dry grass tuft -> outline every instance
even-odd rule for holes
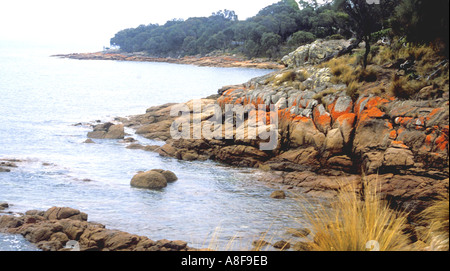
[[[313,250],[318,251],[367,251],[373,249],[381,251],[401,251],[410,249],[410,243],[409,236],[403,232],[407,224],[407,214],[390,209],[386,203],[382,200],[377,192],[376,185],[366,182],[362,194],[354,192],[354,188],[342,187],[340,190],[336,200],[332,205],[330,209],[325,207],[319,208],[316,212],[312,212],[305,208],[307,218],[315,234],[313,246]]]
[[[414,80],[410,79],[406,76],[400,76],[396,74],[393,77],[391,85],[389,90],[390,94],[401,99],[409,99],[414,98],[415,93],[416,94],[423,88],[428,84],[422,80]]]
[[[437,251],[449,251],[449,194],[443,196],[438,200],[434,202],[434,204],[425,210],[420,214],[420,219],[429,224],[429,230],[424,234],[423,238],[428,246],[428,250]]]

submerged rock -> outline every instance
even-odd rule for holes
[[[312,232],[309,229],[303,228],[298,229],[294,228],[291,228],[287,229],[287,232],[292,235],[296,237],[304,238],[305,237],[310,236],[308,235]]]
[[[0,160],[0,173],[3,172],[11,172],[11,168],[16,168],[18,167],[16,163],[18,162],[22,162],[22,161],[14,159],[6,159],[4,160]]]
[[[313,243],[309,242],[300,242],[302,241],[295,243],[293,247],[292,247],[294,251],[312,251],[313,249]]]
[[[4,210],[8,208],[9,208],[9,204],[5,202],[0,202],[0,211]]]
[[[280,241],[279,241],[274,244],[273,245],[274,248],[285,250],[290,249],[291,245],[289,242],[282,240]]]
[[[276,191],[271,194],[270,197],[276,199],[285,199],[286,197],[286,196],[285,192],[280,190],[281,191]]]

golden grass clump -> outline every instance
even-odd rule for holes
[[[358,98],[360,94],[360,93],[359,89],[361,88],[361,84],[359,82],[355,81],[354,81],[350,83],[347,88],[346,93],[349,97],[351,97],[353,101],[356,101]]]
[[[390,94],[401,99],[410,99],[423,88],[426,86],[426,82],[422,80],[412,80],[410,79],[406,76],[400,76],[396,74],[393,77],[391,85],[389,89]]]
[[[420,219],[429,225],[428,231],[424,234],[423,238],[428,246],[428,250],[435,251],[449,251],[449,195],[447,194],[434,202],[430,207],[423,211],[420,215]]]
[[[379,49],[378,53],[372,58],[372,63],[376,64],[377,65],[383,65],[387,63],[389,63],[395,60],[395,55],[393,51],[390,47],[386,46],[381,46]]]
[[[380,197],[374,184],[366,182],[362,193],[356,193],[354,188],[341,186],[336,200],[330,208],[323,207],[310,212],[305,208],[308,221],[311,225],[311,229],[315,234],[314,241],[311,248],[315,251],[369,251],[373,250],[382,251],[400,251],[409,250],[410,241],[408,235],[403,232],[407,224],[407,214],[402,212],[392,210]]]
[[[330,71],[333,76],[332,81],[334,83],[343,83],[347,85],[356,80],[359,75],[361,68],[356,66],[356,57],[352,56],[342,56],[344,57],[334,58],[323,65],[325,65],[330,68]]]

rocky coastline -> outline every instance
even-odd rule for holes
[[[163,240],[153,241],[146,237],[130,234],[122,231],[107,229],[104,225],[93,222],[88,222],[88,215],[78,210],[67,207],[53,207],[45,211],[33,210],[28,211],[24,214],[8,214],[0,216],[0,232],[11,234],[20,234],[28,241],[34,244],[43,251],[194,251],[198,250],[188,246],[187,242]],[[8,207],[6,203],[2,206]]]
[[[280,69],[284,68],[284,65],[263,59],[258,59],[248,60],[240,57],[232,56],[188,56],[177,58],[168,58],[152,57],[142,53],[121,53],[99,52],[93,53],[83,53],[63,54],[53,55],[52,57],[64,58],[82,60],[106,60],[125,61],[148,62],[158,62],[190,65],[210,67],[241,68],[268,69]]]
[[[449,90],[443,91],[431,86],[424,87],[415,99],[400,99],[385,92],[375,92],[376,88],[386,88],[398,67],[375,67],[378,80],[365,82],[358,86],[359,96],[352,97],[346,85],[335,81],[330,68],[318,65],[323,60],[348,46],[348,41],[319,41],[300,47],[282,60],[284,68],[242,84],[222,87],[216,94],[199,101],[189,101],[183,104],[168,104],[152,107],[140,115],[116,118],[116,123],[97,124],[88,135],[90,144],[93,140],[112,139],[122,140],[128,148],[156,152],[163,156],[188,161],[215,160],[232,166],[247,167],[258,169],[257,178],[262,181],[297,189],[311,197],[334,198],[342,186],[351,186],[359,192],[363,190],[364,180],[377,182],[380,194],[389,202],[392,208],[407,211],[413,221],[414,216],[430,206],[431,202],[449,193]],[[0,230],[21,235],[44,250],[65,250],[64,244],[69,240],[76,240],[83,250],[116,250],[179,251],[191,250],[185,242],[164,240],[155,242],[146,238],[117,231],[107,230],[103,225],[87,222],[87,215],[70,208],[55,207],[44,212],[32,211],[18,217],[6,215],[0,217]],[[187,108],[191,119],[199,119],[202,126],[207,126],[215,116],[217,106],[222,108],[229,104],[270,108],[271,104],[277,106],[277,142],[274,150],[260,150],[261,139],[242,139],[236,135],[236,125],[231,139],[173,139],[170,130],[179,118],[170,113],[176,107]],[[104,59],[130,61],[153,61],[131,56],[119,56],[98,53],[65,55],[57,56],[78,59]],[[146,138],[164,142],[163,146],[146,146],[125,137],[124,127],[135,130],[137,134]],[[251,111],[247,113],[243,123],[245,130],[249,132]],[[268,113],[260,117],[266,120],[267,128],[272,124],[272,116]],[[7,171],[12,162],[5,161],[0,167]],[[195,110],[196,103],[201,105],[201,113]],[[215,66],[207,61],[202,64],[182,63]],[[194,134],[195,127],[191,124],[189,131]]]
[[[387,93],[375,94],[372,89],[389,83],[385,79],[363,84],[358,98],[354,99],[346,93],[347,86],[334,82],[329,68],[317,66],[320,61],[345,47],[347,41],[318,41],[312,44],[303,46],[282,60],[287,68],[251,80],[241,85],[223,87],[217,94],[201,100],[202,114],[195,116],[194,101],[190,101],[185,104],[168,104],[149,108],[145,114],[116,119],[125,126],[134,129],[137,134],[149,139],[165,141],[163,147],[138,145],[135,141],[132,148],[154,150],[161,155],[187,161],[211,159],[234,166],[260,168],[259,180],[301,189],[303,193],[313,196],[334,197],[341,185],[352,185],[362,190],[363,178],[379,182],[380,192],[393,208],[400,209],[416,214],[427,208],[430,202],[442,195],[448,194],[449,180],[449,155],[448,148],[449,124],[449,91],[443,91],[439,95],[407,100],[395,98]],[[262,106],[268,107],[272,104],[278,105],[278,138],[277,147],[269,152],[258,149],[262,140],[240,139],[236,136],[236,129],[232,139],[223,140],[209,139],[171,139],[170,128],[177,118],[169,115],[175,106],[187,106],[193,118],[201,119],[202,127],[213,118],[215,105],[223,107],[228,104]],[[381,68],[379,78],[391,78],[391,73],[395,73],[395,68]],[[248,115],[243,125],[248,129]],[[190,131],[195,130],[191,124]]]

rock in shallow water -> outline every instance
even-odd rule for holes
[[[8,208],[9,208],[9,204],[5,202],[0,202],[0,210],[4,210]]]
[[[278,199],[285,199],[286,197],[286,196],[285,192],[280,190],[281,191],[276,191],[271,194],[271,198]]]
[[[93,132],[89,132],[88,135],[89,138],[98,139],[124,139],[125,135],[124,129],[124,125],[122,124],[115,125],[111,123],[106,123],[104,124],[100,124],[95,126]]]
[[[167,181],[165,177],[161,173],[154,171],[150,171],[146,172],[143,172],[139,173],[132,178],[131,182],[131,186],[138,188],[151,189],[161,189],[167,187]]]

